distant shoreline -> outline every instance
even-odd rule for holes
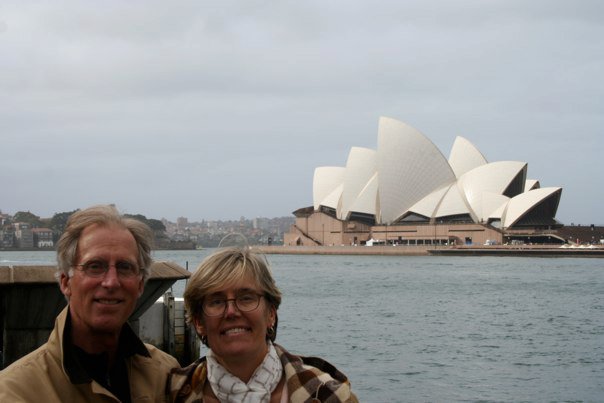
[[[56,252],[56,248],[54,246],[49,248],[0,248],[0,252]],[[196,250],[196,247],[175,247],[171,248],[165,247],[157,247],[153,249],[154,251],[165,250]]]
[[[558,246],[530,245],[467,246],[446,246],[424,245],[412,246],[406,245],[388,246],[270,246],[261,245],[252,247],[266,254],[318,255],[373,255],[396,256],[508,256],[541,257],[604,257],[604,247],[570,247],[562,248]]]
[[[411,245],[383,246],[314,246],[252,245],[251,247],[265,254],[316,255],[364,255],[369,256],[373,255],[392,256],[502,256],[531,257],[581,257],[604,258],[604,246],[586,247],[561,247],[557,245],[500,245],[484,246],[480,245],[464,246]],[[8,251],[17,252],[55,251],[55,248],[11,248],[9,249],[0,249],[0,252]],[[194,249],[170,249],[158,248],[157,250],[196,250]]]

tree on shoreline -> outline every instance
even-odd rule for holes
[[[43,222],[40,217],[28,211],[18,211],[13,217],[13,222],[16,223],[21,222],[30,224],[33,227],[43,227]]]
[[[68,218],[74,213],[79,210],[75,210],[70,212],[55,213],[49,221],[49,226],[55,234],[62,234],[65,228]]]

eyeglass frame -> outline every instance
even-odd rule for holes
[[[259,307],[261,298],[266,298],[266,295],[263,293],[251,291],[246,291],[238,295],[234,298],[226,298],[222,299],[224,305],[221,313],[213,315],[207,313],[205,306],[206,301],[205,296],[201,303],[201,309],[204,314],[209,317],[214,317],[212,318],[218,317],[222,315],[226,312],[229,302],[233,302],[234,306],[241,312],[247,313],[255,311]],[[241,297],[247,295],[254,295],[258,297],[257,303],[255,307],[248,310],[244,310],[240,308],[236,300]]]
[[[102,278],[106,276],[110,268],[114,267],[119,278],[134,278],[142,274],[143,270],[139,267],[138,263],[133,263],[129,261],[125,260],[120,260],[112,264],[104,260],[93,260],[80,264],[75,264],[71,266],[81,272],[86,276],[92,278]],[[87,267],[92,264],[100,264],[104,272],[96,274],[92,274],[87,271]],[[136,273],[128,274],[122,271],[116,266],[121,264],[126,264],[130,265],[136,269]]]

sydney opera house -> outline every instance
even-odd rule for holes
[[[524,243],[560,243],[565,241],[556,235],[556,229],[562,226],[555,218],[562,191],[561,187],[541,187],[539,180],[527,178],[527,162],[505,161],[489,162],[471,142],[462,137],[455,138],[448,160],[427,137],[411,126],[390,118],[382,117],[379,121],[377,150],[352,146],[344,167],[329,166],[315,168],[313,183],[313,205],[295,210],[296,221],[284,239],[285,245],[355,245],[372,244],[437,245]]]

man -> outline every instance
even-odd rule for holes
[[[136,220],[123,218],[113,206],[96,206],[74,213],[70,218],[64,233],[57,245],[59,287],[68,300],[68,305],[59,315],[47,343],[0,372],[0,402],[19,401],[98,402],[119,401],[123,402],[164,401],[167,374],[171,368],[179,366],[174,358],[152,346],[143,344],[126,322],[136,306],[137,299],[142,295],[151,262],[152,232],[146,225]]]

